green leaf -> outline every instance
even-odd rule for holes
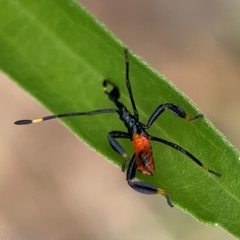
[[[106,78],[112,81],[119,86],[121,93],[121,101],[131,110],[131,106],[125,84],[125,69],[123,51],[124,45],[118,40],[77,3],[70,0],[44,0],[40,1],[18,0],[1,0],[0,29],[0,66],[3,71],[50,110],[54,114],[67,112],[91,110],[114,107],[102,90],[102,80]],[[159,143],[152,142],[157,174],[153,177],[148,177],[137,174],[138,178],[168,191],[174,204],[203,222],[209,224],[220,225],[236,236],[240,238],[240,200],[239,181],[240,165],[238,153],[211,124],[208,120],[204,119],[190,123],[178,118],[166,111],[154,124],[149,131],[153,135],[177,143],[192,153],[206,165],[213,170],[222,174],[221,179],[207,173],[181,153]],[[191,117],[200,113],[191,102],[169,82],[149,67],[136,56],[130,53],[130,77],[133,93],[139,110],[141,122],[146,123],[151,114],[160,103],[172,102],[183,107]],[[123,162],[122,157],[112,150],[106,137],[108,132],[112,130],[126,131],[117,114],[104,114],[90,117],[77,117],[61,119],[70,129],[92,147],[116,164],[121,166]],[[132,156],[133,148],[129,141],[119,140],[128,154]],[[37,116],[25,116],[33,119]]]

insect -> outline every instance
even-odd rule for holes
[[[160,194],[166,197],[169,206],[174,207],[170,200],[170,196],[166,190],[160,189],[150,184],[140,181],[133,181],[137,170],[141,172],[142,174],[152,176],[155,174],[153,154],[150,141],[156,141],[166,145],[182,153],[205,170],[205,171],[218,177],[222,177],[220,173],[215,172],[202,164],[202,162],[189,152],[183,148],[176,144],[154,136],[150,135],[147,131],[162,113],[167,109],[169,109],[171,113],[190,122],[197,120],[204,117],[202,114],[196,116],[191,118],[186,113],[180,106],[170,103],[160,104],[149,118],[147,124],[144,124],[139,121],[139,115],[133,96],[129,78],[129,66],[128,49],[124,49],[125,62],[126,68],[126,84],[133,110],[133,114],[118,100],[120,97],[120,93],[118,87],[108,80],[103,80],[103,88],[105,93],[114,104],[117,107],[113,109],[103,109],[86,112],[79,112],[67,113],[56,115],[52,115],[37,119],[31,120],[19,120],[14,123],[18,125],[22,125],[40,122],[57,118],[90,115],[109,113],[117,113],[127,129],[127,132],[117,131],[112,131],[108,133],[108,140],[114,151],[123,156],[125,160],[122,166],[122,171],[124,172],[129,160],[128,156],[116,139],[121,138],[128,139],[132,142],[134,149],[134,153],[130,161],[126,174],[126,179],[130,187],[141,193],[148,194]],[[106,89],[109,84],[113,88],[110,92]]]

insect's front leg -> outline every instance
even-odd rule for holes
[[[111,146],[116,152],[122,155],[125,159],[125,161],[122,166],[122,170],[124,173],[126,165],[128,161],[129,160],[127,155],[121,146],[115,139],[116,138],[123,138],[130,139],[130,135],[127,133],[119,131],[113,131],[108,134],[108,139]]]
[[[169,109],[171,113],[178,117],[179,117],[191,122],[201,118],[204,118],[203,114],[200,114],[196,116],[191,118],[191,117],[187,115],[184,109],[177,105],[172,103],[165,103],[167,104],[162,104],[158,106],[154,112],[152,114],[149,119],[147,124],[145,125],[143,124],[142,126],[146,129],[150,128],[151,126],[160,115],[167,109]]]
[[[135,177],[137,168],[135,155],[133,155],[128,168],[126,176],[126,179],[130,187],[139,192],[145,194],[160,194],[166,197],[168,205],[171,207],[175,207],[174,206],[171,202],[170,197],[166,190],[160,189],[150,184],[140,181],[132,181]]]

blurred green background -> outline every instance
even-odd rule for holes
[[[16,127],[13,123],[19,116],[40,117],[50,114],[5,76],[1,75],[0,101],[1,119],[0,129],[1,133],[0,156],[0,182],[1,186],[0,199],[0,239],[14,239],[111,239],[118,240],[127,239],[132,240],[155,239],[168,240],[177,239],[190,240],[210,239],[227,240],[236,239],[221,228],[202,225],[188,215],[176,208],[170,209],[162,197],[141,195],[129,188],[121,171],[90,149],[57,121],[21,128],[21,138],[16,137]],[[102,22],[133,51],[170,80],[196,103],[198,107],[228,139],[239,150],[240,116],[239,102],[240,76],[240,34],[239,30],[240,20],[240,2],[236,0],[222,1],[205,0],[195,1],[152,1],[134,0],[130,1],[102,0],[81,0],[80,2]]]

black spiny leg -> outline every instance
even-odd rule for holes
[[[165,110],[167,108],[169,109],[171,113],[177,116],[185,119],[188,121],[194,121],[200,118],[204,118],[205,117],[201,114],[196,116],[192,118],[188,116],[184,110],[180,106],[170,103],[165,103],[167,104],[162,104],[157,107],[157,108],[150,117],[147,124],[142,126],[146,129],[150,128],[151,126],[155,121]]]
[[[204,165],[203,165],[201,161],[200,161],[194,156],[186,150],[178,145],[174,143],[167,141],[163,139],[152,136],[149,136],[150,141],[151,140],[160,142],[173,148],[176,150],[180,151],[181,152],[189,158],[194,162],[204,169],[205,171],[215,175],[215,176],[220,177],[221,177],[221,174],[217,173],[212,170],[211,170]]]
[[[108,139],[111,146],[114,150],[125,158],[125,160],[122,166],[122,170],[124,173],[126,165],[128,161],[129,160],[127,155],[121,146],[115,139],[116,138],[121,138],[130,139],[130,137],[128,133],[117,131],[113,131],[108,134]]]
[[[144,182],[138,181],[133,182],[132,179],[136,178],[135,177],[137,166],[135,162],[135,156],[134,154],[130,162],[127,172],[127,179],[126,179],[130,187],[139,192],[145,194],[160,194],[166,197],[168,205],[171,207],[173,207],[175,206],[171,203],[169,194],[165,190],[159,189],[150,184]]]

